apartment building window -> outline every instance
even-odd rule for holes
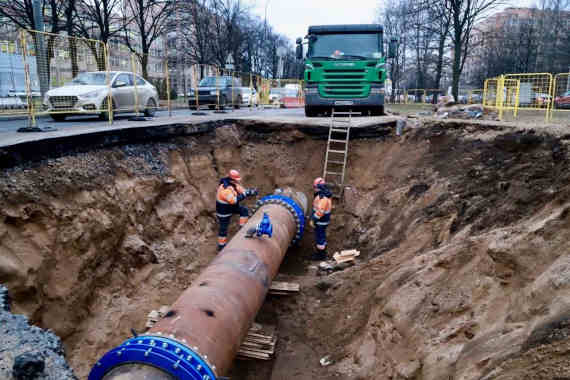
[[[111,56],[110,59],[111,68],[112,67],[116,67],[120,66],[120,61],[119,57],[115,56]]]

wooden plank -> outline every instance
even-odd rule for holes
[[[299,291],[300,289],[300,284],[296,283],[281,282],[275,281],[271,283],[270,289],[280,290],[284,290]]]
[[[333,259],[338,263],[342,263],[352,261],[354,261],[356,257],[360,256],[360,251],[356,250],[357,249],[353,249],[351,250],[344,250],[340,252],[336,252],[333,256]]]
[[[239,349],[237,357],[239,359],[252,359],[269,360],[274,356],[277,339],[275,336],[275,328],[272,326],[265,326],[255,323],[254,323],[248,332]]]
[[[296,293],[300,291],[300,284],[296,283],[291,283],[274,281],[271,285],[269,289],[269,293],[273,295],[290,295],[288,294]]]

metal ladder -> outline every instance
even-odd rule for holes
[[[333,192],[333,197],[341,199],[344,188],[344,183],[346,171],[346,166],[348,154],[348,146],[350,135],[350,129],[352,125],[352,115],[360,115],[360,113],[350,112],[335,112],[333,109],[331,114],[327,147],[323,172],[323,177],[326,183],[331,185],[332,188],[338,190]]]

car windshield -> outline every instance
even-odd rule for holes
[[[382,57],[382,33],[356,33],[354,34],[333,34],[311,35],[309,40],[308,58],[333,59],[377,59]]]
[[[279,95],[283,95],[284,93],[284,89],[282,88],[274,88],[270,90],[270,94]]]
[[[222,87],[226,86],[227,82],[227,78],[215,77],[207,77],[203,79],[199,82],[199,87]]]
[[[115,73],[97,72],[85,72],[87,73],[82,73],[76,76],[72,81],[67,84],[69,85],[106,85],[108,79],[110,80]]]

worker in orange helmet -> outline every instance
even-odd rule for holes
[[[315,233],[316,249],[311,258],[314,260],[325,260],[327,257],[326,245],[327,247],[326,234],[326,228],[329,226],[332,207],[332,193],[326,184],[324,178],[318,177],[313,181],[314,196],[313,207],[310,224],[313,226]]]
[[[239,203],[247,197],[258,195],[257,189],[246,189],[241,186],[241,176],[238,170],[233,169],[229,171],[228,175],[220,180],[216,200],[216,214],[219,223],[218,246],[218,251],[220,251],[226,246],[227,242],[228,228],[233,214],[240,214],[240,219],[239,223],[241,227],[247,223],[250,211]]]

